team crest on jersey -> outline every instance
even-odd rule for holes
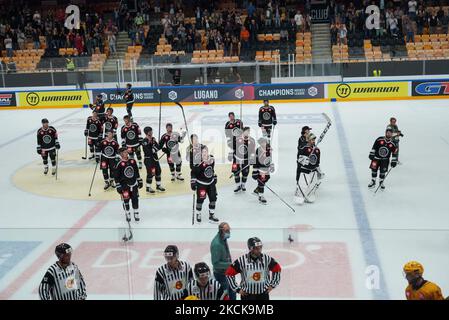
[[[129,178],[133,178],[134,176],[134,168],[131,166],[129,166],[124,169],[124,173],[125,177]]]
[[[311,154],[313,155],[310,155],[309,159],[309,163],[312,165],[315,165],[316,164],[318,159],[316,155],[315,154]]]
[[[106,130],[110,130],[112,127],[112,123],[110,122],[106,122],[105,125]]]
[[[210,166],[209,166],[205,169],[204,174],[206,178],[212,178],[214,171],[213,173],[213,168]]]
[[[114,153],[114,148],[111,146],[107,146],[104,150],[105,155],[108,156],[112,156]]]
[[[238,147],[238,152],[239,150],[240,155],[244,155],[247,151],[248,147],[245,145],[243,144]]]
[[[94,132],[98,129],[97,128],[96,124],[90,124],[89,129],[90,132]]]
[[[271,163],[271,157],[265,157],[264,161],[263,162],[264,166],[269,166]]]
[[[183,284],[182,281],[177,281],[175,285],[175,287],[177,290],[181,290],[183,288]]]
[[[173,152],[177,152],[178,150],[178,145],[177,141],[173,140],[169,140],[167,143],[167,145],[171,150],[172,154]]]
[[[385,157],[387,156],[389,152],[388,148],[384,147],[381,147],[379,150],[379,154],[381,157]]]
[[[135,139],[136,135],[134,131],[130,130],[131,131],[128,131],[126,135],[129,140],[131,140]]]
[[[268,112],[264,112],[263,115],[263,119],[265,120],[269,120],[271,118],[271,114]]]
[[[242,130],[238,127],[234,127],[236,128],[232,129],[232,133],[234,137],[240,136],[242,134]]]
[[[261,279],[261,273],[259,272],[254,272],[252,276],[252,279],[255,281],[260,281]]]
[[[48,144],[52,141],[52,137],[48,135],[45,135],[43,138],[44,143]]]

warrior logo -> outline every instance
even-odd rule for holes
[[[389,150],[385,147],[381,147],[379,150],[379,155],[384,158],[385,156],[386,158],[389,153]]]
[[[46,144],[49,144],[52,140],[51,136],[47,135],[46,134],[43,138],[43,142]]]
[[[266,120],[270,120],[271,118],[271,114],[268,112],[264,112],[263,115],[263,119]]]
[[[131,166],[129,166],[125,168],[124,173],[125,177],[129,178],[133,178],[134,176],[134,168]]]
[[[206,178],[212,178],[213,176],[213,168],[210,166],[209,166],[205,169],[204,174]]]
[[[104,150],[104,154],[108,157],[113,156],[114,154],[114,148],[111,146],[107,146]]]
[[[134,140],[136,137],[136,135],[134,131],[131,130],[127,132],[126,137],[130,140]]]

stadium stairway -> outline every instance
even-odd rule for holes
[[[331,42],[330,27],[329,23],[317,23],[311,25],[312,41],[312,63],[331,63],[332,61]]]

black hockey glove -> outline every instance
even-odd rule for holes
[[[120,184],[116,184],[116,189],[119,194],[122,194],[123,193],[123,189],[121,185]]]
[[[59,142],[56,142],[55,144],[55,148],[59,150],[60,149],[60,145]]]
[[[126,147],[126,144],[124,139],[121,144],[121,147],[124,147],[122,148]]]
[[[141,189],[143,186],[143,180],[140,178],[137,179],[138,184],[138,188]]]
[[[190,182],[192,191],[195,191],[197,186],[196,185],[196,180],[191,180]]]
[[[218,178],[216,174],[214,174],[214,178],[213,183],[215,186],[217,184]]]
[[[40,156],[42,151],[41,147],[37,147],[37,152]]]
[[[94,109],[94,105],[93,104],[89,104],[89,107],[92,111]]]
[[[164,147],[163,149],[162,147],[162,151],[167,154],[170,154],[170,150],[168,148]]]
[[[138,139],[139,144],[142,145],[143,139],[144,138],[140,137]]]
[[[374,160],[375,159],[375,155],[374,154],[370,154],[369,157],[370,160]]]
[[[262,122],[260,120],[258,123],[259,128],[260,127],[262,127]]]
[[[391,167],[393,168],[397,166],[397,160],[392,160],[391,163]]]
[[[87,129],[85,129],[84,132],[84,136],[86,136],[87,138],[89,130]]]
[[[98,163],[100,162],[100,157],[99,156],[95,156],[95,160],[97,164]]]
[[[404,136],[401,132],[399,136],[401,137],[405,137]]]
[[[273,120],[273,125],[276,126],[277,124],[277,120]]]
[[[259,175],[259,171],[254,169],[253,168],[252,174],[252,178],[255,180],[257,180]]]

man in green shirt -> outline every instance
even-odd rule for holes
[[[234,291],[230,289],[225,274],[225,272],[232,263],[232,259],[230,253],[227,241],[230,237],[230,231],[231,229],[228,223],[222,221],[219,225],[217,234],[212,241],[210,247],[212,264],[213,266],[214,277],[228,293],[230,300],[236,300],[236,295]]]

